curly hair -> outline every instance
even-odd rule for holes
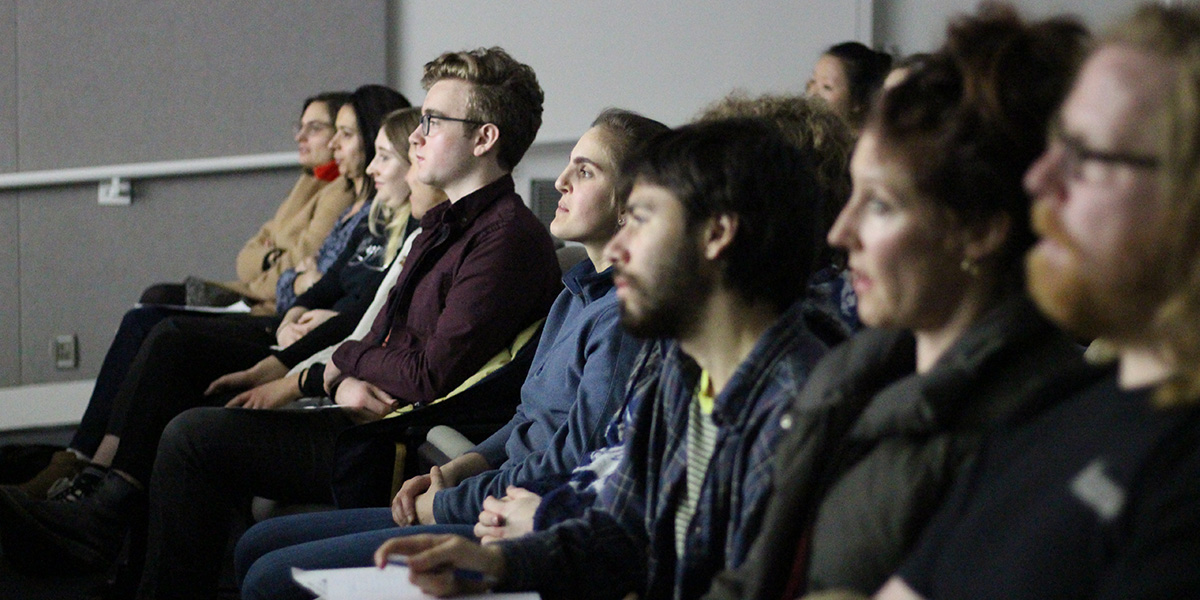
[[[1048,125],[1067,93],[1086,50],[1088,34],[1082,25],[1064,17],[1026,24],[1010,6],[986,3],[976,15],[960,17],[949,24],[947,42],[893,87],[884,91],[865,127],[878,134],[882,148],[892,156],[909,164],[917,189],[950,212],[964,225],[982,224],[1000,215],[1008,215],[1011,227],[1005,245],[987,261],[993,264],[1001,287],[1019,290],[1024,284],[1023,256],[1035,239],[1029,224],[1030,202],[1022,184],[1026,170],[1045,150]]]
[[[832,225],[849,196],[851,188],[848,166],[854,143],[854,134],[845,122],[824,103],[798,95],[765,94],[753,98],[741,91],[736,91],[703,109],[696,121],[708,121],[740,117],[751,117],[764,119],[777,127],[786,140],[809,154],[812,159],[819,190],[822,217],[820,233],[822,239]]]

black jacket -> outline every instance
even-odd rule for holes
[[[1034,415],[1100,375],[1082,361],[1082,349],[1047,322],[1025,298],[1013,296],[990,311],[947,350],[933,369],[922,375],[915,374],[915,340],[909,332],[869,329],[831,352],[818,367],[785,421],[789,430],[778,446],[775,485],[760,534],[742,568],[717,576],[707,598],[759,598],[779,600],[787,587],[802,536],[808,549],[806,577],[798,592],[844,587],[869,594],[878,589],[901,562],[990,427]]]

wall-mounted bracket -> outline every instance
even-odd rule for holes
[[[131,185],[130,180],[120,177],[114,177],[108,182],[100,182],[98,192],[98,203],[101,205],[121,205],[126,206],[130,205],[132,200]]]

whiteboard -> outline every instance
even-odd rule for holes
[[[424,96],[419,84],[423,65],[444,51],[498,45],[535,69],[547,97],[538,143],[574,141],[601,109],[612,106],[632,109],[675,126],[688,120],[703,107],[737,87],[752,93],[802,91],[817,56],[833,43],[855,39],[869,44],[872,30],[872,0],[746,0],[742,1],[590,0],[457,0],[450,2],[415,0],[401,2],[398,9],[398,88],[415,102]]]

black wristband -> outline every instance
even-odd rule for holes
[[[325,365],[322,363],[315,363],[305,371],[305,375],[300,384],[301,393],[306,397],[325,397],[325,393],[323,384],[324,376],[324,369]]]

